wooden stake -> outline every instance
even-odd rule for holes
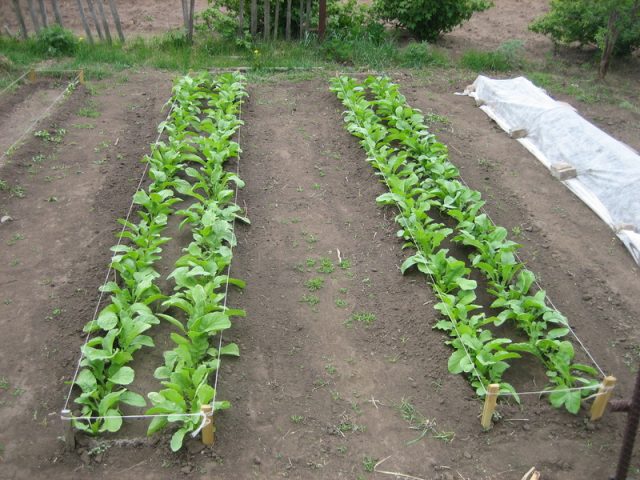
[[[109,0],[109,4],[111,12],[116,28],[118,34],[121,42],[124,43],[125,41],[125,36],[124,36],[119,15],[117,9],[116,5],[114,0]]]
[[[46,28],[49,26],[47,12],[44,0],[39,0],[40,13],[42,18],[42,25]]]
[[[76,0],[78,8],[87,39],[90,44],[93,44],[93,37],[85,16],[83,5],[81,0]]]
[[[65,443],[65,448],[67,451],[71,451],[75,449],[75,436],[73,428],[71,411],[67,409],[61,411],[61,413],[63,424],[63,435]]]
[[[104,41],[104,36],[102,32],[102,29],[99,22],[98,21],[96,13],[93,2],[93,0],[87,0],[87,3],[89,7],[89,11],[90,13],[97,31],[100,41]]]
[[[214,434],[215,430],[212,413],[213,409],[211,405],[207,404],[208,405],[202,405],[201,409],[201,413],[206,416],[206,421],[205,425],[202,430],[202,441],[204,445],[209,446],[214,445]]]
[[[56,19],[56,23],[60,25],[61,26],[63,26],[61,14],[59,8],[58,0],[52,0],[52,4],[54,12],[54,15]]]
[[[26,40],[28,37],[28,31],[26,25],[19,2],[18,0],[13,0],[13,4],[15,13],[20,25],[22,38]]]
[[[78,79],[80,84],[83,85],[84,85],[85,81],[85,76],[84,71],[82,68],[80,71],[79,69]]]
[[[38,33],[40,30],[40,23],[37,15],[35,9],[34,5],[33,0],[28,0],[28,4],[30,16],[34,27],[35,32]]]
[[[490,429],[492,425],[492,417],[495,410],[498,395],[499,391],[499,384],[490,384],[485,398],[484,409],[483,407],[482,418],[481,423],[483,428],[486,430]]]
[[[603,381],[602,385],[598,391],[598,395],[594,401],[590,410],[591,416],[591,421],[599,420],[603,415],[612,394],[613,388],[615,387],[617,379],[612,376],[606,376]]]
[[[98,13],[100,16],[102,22],[103,30],[107,41],[110,45],[112,43],[112,39],[108,22],[107,18],[104,11],[103,4],[103,0],[97,0]]]
[[[32,69],[29,71],[28,78],[31,83],[34,83],[36,80],[36,71],[33,69]]]

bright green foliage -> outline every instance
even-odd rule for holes
[[[577,42],[584,45],[597,45],[602,51],[609,28],[609,21],[612,13],[615,13],[615,26],[620,33],[614,48],[614,54],[623,55],[631,53],[633,49],[640,46],[640,1],[636,0],[552,0],[550,12],[538,19],[529,26],[532,31],[548,35],[556,42],[566,44]]]
[[[39,50],[49,56],[54,56],[73,55],[76,51],[79,43],[78,39],[71,30],[67,30],[57,24],[43,29],[38,32],[36,40],[36,45]]]
[[[219,355],[239,356],[238,345],[229,344],[219,349],[211,346],[212,338],[231,327],[230,317],[245,315],[244,311],[226,308],[226,283],[243,288],[245,283],[224,274],[232,260],[232,248],[236,245],[233,224],[236,219],[247,222],[234,202],[233,186],[241,187],[245,184],[237,176],[222,169],[226,161],[239,155],[239,145],[231,139],[242,123],[238,118],[242,98],[246,95],[243,76],[236,74],[223,74],[215,80],[208,74],[202,74],[194,78],[188,76],[179,80],[174,87],[174,95],[180,106],[174,109],[168,128],[170,144],[178,147],[165,153],[172,171],[184,171],[186,178],[176,178],[169,183],[175,191],[195,201],[189,207],[175,213],[184,217],[181,227],[189,226],[193,239],[176,262],[176,268],[169,276],[175,283],[174,293],[162,304],[177,313],[158,315],[177,329],[170,335],[175,347],[164,353],[164,365],[157,368],[154,374],[164,388],[148,395],[153,405],[147,414],[164,414],[168,416],[154,418],[148,430],[149,435],[176,421],[182,425],[173,435],[170,446],[174,452],[180,449],[185,435],[199,427],[202,420],[199,416],[179,416],[186,414],[198,414],[202,405],[213,403],[214,411],[229,408],[230,403],[215,401],[216,391],[209,384],[209,376],[219,368]],[[155,185],[166,185],[169,179],[160,171],[152,169]],[[187,162],[196,166],[192,167],[180,162]]]
[[[409,31],[419,39],[432,41],[437,39],[442,34],[450,31],[459,25],[471,18],[473,13],[486,10],[493,4],[487,0],[374,0],[374,12],[383,20],[398,23]]]
[[[149,412],[170,414],[197,413],[201,405],[213,402],[215,391],[208,384],[209,374],[218,368],[218,349],[210,347],[209,341],[212,336],[230,327],[230,316],[244,315],[243,311],[228,309],[224,303],[227,282],[243,288],[244,283],[221,274],[231,262],[231,249],[235,244],[232,223],[239,215],[240,209],[232,204],[233,194],[229,184],[244,185],[237,176],[222,169],[223,162],[239,154],[239,146],[230,139],[242,123],[237,117],[241,100],[245,95],[242,76],[234,74],[221,75],[216,81],[206,73],[193,78],[188,76],[179,80],[173,90],[174,107],[168,121],[162,125],[168,134],[168,142],[154,145],[150,156],[146,157],[152,182],[148,189],[136,192],[133,199],[138,208],[139,223],[119,220],[125,228],[120,238],[129,242],[113,247],[112,269],[119,274],[119,282],[108,282],[102,290],[111,294],[111,302],[84,330],[95,335],[83,348],[82,368],[75,383],[82,391],[75,401],[82,406],[82,416],[108,416],[114,418],[73,422],[77,428],[92,433],[117,431],[122,424],[120,403],[142,408],[146,406],[144,397],[125,388],[134,381],[135,372],[128,366],[137,350],[155,345],[145,332],[164,319],[175,326],[179,332],[170,335],[177,348],[165,353],[165,365],[156,370],[156,375],[167,389],[148,395],[154,406]],[[190,226],[194,238],[170,276],[176,283],[175,293],[169,297],[162,294],[155,283],[160,274],[152,267],[160,258],[163,244],[171,240],[161,235],[166,228],[169,216],[176,213],[186,217],[182,224]],[[184,435],[199,425],[201,417],[175,417],[169,416],[152,421],[150,433],[170,422],[180,421],[184,424],[172,439],[171,448],[180,449]],[[161,301],[183,314],[174,316],[154,313],[151,307]],[[179,199],[177,194],[191,197],[196,201],[187,209],[175,213],[173,206]],[[221,349],[220,354],[239,355],[237,345],[229,344]],[[213,408],[220,409],[229,407],[227,402],[216,402]],[[177,176],[183,172],[192,182]]]
[[[501,380],[509,365],[508,360],[518,358],[524,353],[531,354],[543,363],[551,384],[550,389],[558,390],[549,398],[554,406],[565,406],[572,414],[578,411],[583,394],[588,395],[589,391],[559,392],[577,386],[595,386],[598,382],[588,377],[597,374],[591,367],[573,363],[574,353],[571,343],[563,339],[569,331],[566,320],[560,313],[546,305],[544,291],[531,292],[535,277],[516,258],[515,253],[520,246],[508,240],[506,229],[496,226],[480,211],[484,203],[479,192],[472,190],[459,180],[459,171],[449,162],[447,150],[428,130],[421,112],[408,106],[405,98],[387,77],[369,78],[363,84],[345,76],[332,80],[332,89],[347,107],[346,116],[347,129],[360,140],[372,164],[390,190],[377,199],[380,204],[396,205],[400,211],[396,219],[401,228],[397,235],[406,241],[405,247],[413,247],[418,251],[406,260],[401,267],[403,272],[414,266],[429,277],[440,302],[434,307],[445,316],[435,327],[449,333],[454,351],[448,363],[450,372],[467,374],[478,395],[484,395],[488,383],[498,383],[502,392],[515,393],[512,386]],[[488,293],[496,299],[491,306],[498,313],[488,318],[476,303],[476,282],[468,277],[472,267],[483,274],[489,285]],[[508,321],[526,334],[527,341],[514,344],[510,338],[495,338],[489,326],[498,326]],[[440,246],[445,239],[472,249],[469,256],[470,268],[462,261],[451,256]],[[428,213],[432,208],[449,217],[456,223],[454,230],[434,221]]]

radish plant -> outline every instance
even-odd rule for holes
[[[456,342],[465,344],[472,359],[478,359],[471,352],[480,350],[480,343],[462,340],[468,326],[474,332],[489,324],[498,326],[509,321],[526,334],[529,341],[514,343],[506,339],[492,340],[482,329],[476,338],[486,338],[492,355],[497,359],[500,372],[506,359],[518,357],[520,353],[532,354],[544,364],[554,392],[549,397],[555,407],[563,406],[572,413],[578,412],[582,396],[589,391],[565,391],[576,386],[593,387],[599,383],[592,377],[598,373],[591,367],[573,362],[574,352],[571,343],[563,339],[569,331],[566,319],[558,312],[546,304],[544,291],[530,292],[536,277],[517,260],[516,253],[520,245],[507,239],[507,230],[493,224],[481,210],[484,204],[480,193],[469,188],[459,180],[459,171],[448,160],[447,149],[429,133],[421,113],[407,105],[397,86],[388,79],[370,77],[363,84],[347,77],[333,79],[332,88],[348,109],[346,115],[347,129],[361,140],[372,164],[383,178],[390,191],[379,198],[380,203],[397,205],[401,213],[396,219],[403,229],[398,234],[407,240],[406,246],[415,246],[418,252],[403,263],[403,270],[413,266],[433,277],[437,295],[442,302],[436,307],[450,316],[450,320],[439,322],[436,326],[453,333]],[[438,277],[436,265],[442,265],[442,258],[437,259],[439,246],[445,240],[474,249],[469,256],[471,267],[479,271],[488,280],[488,291],[496,300],[490,305],[500,313],[490,318],[463,315],[465,307],[475,300],[475,295],[464,300],[448,297],[443,302],[443,296],[452,285],[450,280],[463,281],[461,288],[470,286],[462,276]],[[465,352],[458,348],[450,358],[450,370],[456,373],[473,371]],[[435,222],[427,214],[433,208],[457,222],[453,230]],[[485,365],[485,352],[479,363]],[[374,97],[372,101],[366,100],[369,93]],[[461,371],[458,359],[464,364]]]

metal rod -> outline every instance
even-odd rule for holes
[[[612,477],[612,480],[626,480],[630,465],[636,435],[640,421],[640,370],[639,368],[636,378],[633,394],[628,412],[627,423],[625,430],[617,468],[615,477]]]

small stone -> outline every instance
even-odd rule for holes
[[[472,459],[472,454],[470,452],[466,451],[463,454],[464,458],[468,459]]]
[[[253,463],[256,465],[261,465],[261,463],[262,463],[260,458],[256,456],[256,457],[253,458]]]
[[[583,300],[585,301],[589,301],[593,298],[592,295],[588,294],[584,294],[582,297]]]
[[[523,423],[522,429],[525,431],[529,431],[531,427],[530,426],[529,424],[525,423],[524,425]]]
[[[13,218],[11,216],[7,215],[0,217],[0,224],[3,224],[8,222],[13,221]]]
[[[181,472],[186,475],[190,474],[193,468],[192,465],[187,465],[181,468]]]

